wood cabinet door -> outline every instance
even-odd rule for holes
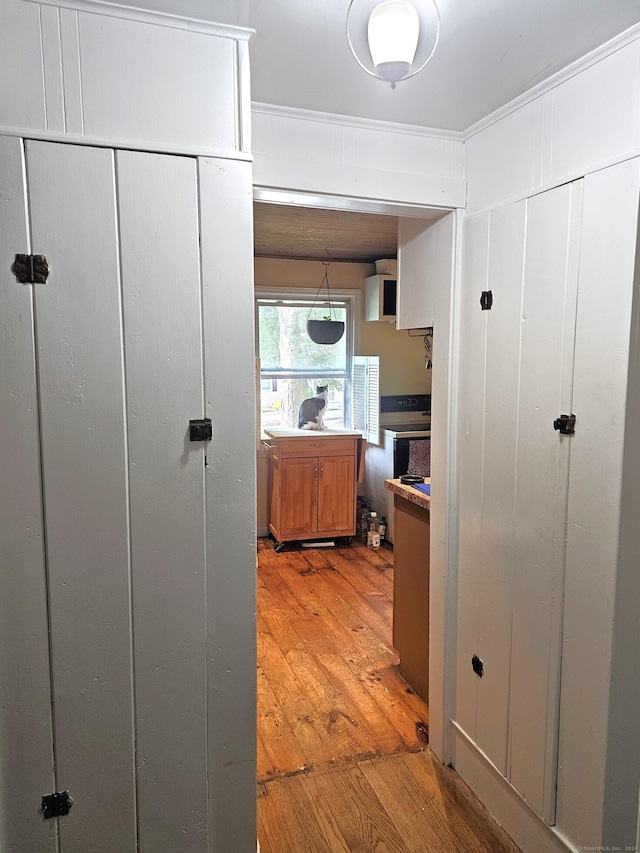
[[[317,491],[319,460],[315,457],[302,457],[282,460],[280,470],[280,536],[287,536],[298,534],[302,537],[307,534],[314,534],[317,530]]]
[[[336,456],[332,457],[320,457],[318,461],[319,467],[318,492],[318,508],[317,529],[318,533],[333,531],[344,531],[346,535],[353,533],[354,521],[354,501],[355,461],[353,456]]]

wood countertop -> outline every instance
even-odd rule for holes
[[[386,479],[384,482],[385,488],[397,495],[425,509],[430,510],[430,496],[410,486],[402,484],[399,479]]]

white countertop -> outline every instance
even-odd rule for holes
[[[308,430],[293,428],[274,428],[264,429],[265,434],[271,438],[302,438],[325,437],[339,436],[346,437],[362,437],[362,433],[358,431],[343,429]]]

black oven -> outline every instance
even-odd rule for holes
[[[421,477],[430,477],[430,436],[416,436],[412,437],[396,437],[393,441],[393,478],[396,479],[405,474],[414,474]]]

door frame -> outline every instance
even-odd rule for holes
[[[455,693],[456,639],[457,629],[457,517],[455,511],[457,504],[456,403],[458,303],[460,268],[460,247],[459,235],[463,209],[428,205],[409,205],[382,198],[372,199],[299,191],[253,183],[253,201],[319,209],[432,219],[434,210],[454,216],[452,247],[452,275],[448,290],[435,299],[436,321],[446,336],[446,346],[442,347],[443,356],[434,372],[438,387],[437,399],[442,403],[431,423],[432,436],[445,451],[443,483],[436,485],[431,514],[429,623],[430,631],[429,670],[436,675],[430,686],[430,748],[442,763],[450,764],[453,753],[453,736],[450,724]]]

